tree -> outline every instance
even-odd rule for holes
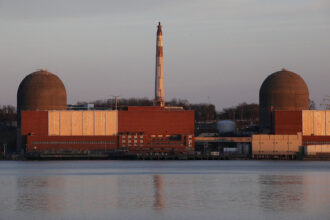
[[[182,107],[186,110],[194,110],[195,112],[195,120],[198,121],[211,121],[215,120],[216,116],[216,112],[215,107],[213,104],[198,103],[200,104],[191,104],[187,101],[189,100],[181,99],[177,99],[175,98],[169,101],[166,101],[166,106],[178,106]],[[154,101],[147,98],[135,98],[123,99],[123,98],[117,100],[119,110],[128,106],[152,106]],[[115,100],[113,99],[108,99],[106,100],[98,100],[90,102],[90,103],[94,104],[95,108],[110,108],[114,109],[115,104]],[[76,104],[79,105],[87,104],[87,102],[81,102],[81,101]]]
[[[0,122],[9,122],[16,121],[16,108],[13,106],[9,105],[5,105],[0,107]]]
[[[309,100],[309,110],[315,110],[316,109],[316,105],[314,101],[310,99]]]
[[[242,103],[238,105],[233,107],[228,108],[224,108],[221,112],[217,114],[217,119],[222,120],[228,119],[229,120],[235,120],[233,121],[240,120],[247,120],[255,122],[258,121],[259,113],[259,105],[254,103],[249,104],[245,103]]]

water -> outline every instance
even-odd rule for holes
[[[301,219],[330,219],[330,162],[236,161],[50,161],[32,162],[0,161],[0,219],[173,219]]]

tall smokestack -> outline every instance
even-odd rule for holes
[[[165,103],[164,98],[164,88],[163,69],[163,52],[162,33],[162,27],[159,21],[157,31],[156,50],[156,60],[155,79],[155,104],[159,106],[164,107]]]

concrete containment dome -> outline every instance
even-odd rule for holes
[[[285,69],[281,69],[283,70],[274,73],[268,76],[264,81],[260,89],[259,94],[259,115],[260,125],[261,129],[270,131],[272,128],[272,112],[276,110],[286,110],[293,111],[300,110],[309,109],[309,91],[307,86],[305,82],[302,77],[295,73]]]
[[[64,85],[60,79],[56,75],[45,70],[39,70],[26,76],[22,81],[19,86],[17,94],[17,107],[19,111],[22,110],[61,110],[66,109],[67,101],[66,90]]]

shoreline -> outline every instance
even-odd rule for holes
[[[164,160],[168,161],[207,160],[241,160],[264,161],[330,161],[330,157],[328,155],[324,156],[306,156],[291,158],[284,157],[264,158],[254,158],[250,155],[221,155],[217,156],[213,155],[136,155],[114,154],[92,154],[88,155],[74,154],[41,154],[27,155],[11,154],[6,156],[6,158],[2,157],[1,156],[0,161],[49,161],[58,160],[62,161],[69,160],[73,161],[76,160],[125,160],[129,161],[138,160]]]

